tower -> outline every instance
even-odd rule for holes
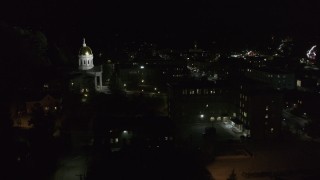
[[[93,55],[92,51],[90,47],[86,46],[85,39],[83,39],[83,44],[79,51],[79,70],[88,70],[93,68],[94,67],[93,60]]]

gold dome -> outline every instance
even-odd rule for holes
[[[92,55],[93,54],[92,51],[90,47],[86,46],[85,41],[85,39],[83,39],[83,45],[80,49],[79,51],[79,55]]]
[[[82,47],[81,47],[79,51],[79,55],[92,55],[92,51],[90,47],[86,46]]]

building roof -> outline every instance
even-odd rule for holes
[[[80,49],[79,51],[79,55],[92,55],[93,54],[91,48],[87,46],[86,47],[85,38],[83,41],[83,45]]]
[[[92,55],[93,54],[91,48],[87,46],[83,47],[81,47],[79,51],[79,55]]]

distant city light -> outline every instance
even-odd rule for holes
[[[144,80],[142,78],[141,82],[144,83]]]
[[[307,57],[313,60],[317,59],[316,58],[316,49],[315,51],[316,45],[315,45],[313,46],[312,47],[309,51],[308,49],[306,56],[307,54]]]
[[[202,114],[201,113],[200,118],[204,118],[204,114]]]
[[[124,87],[126,87],[126,84],[123,84]]]
[[[140,65],[140,69],[144,69],[144,68],[143,64],[141,67]]]

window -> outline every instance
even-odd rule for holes
[[[201,94],[201,89],[198,89],[196,90],[197,94]]]
[[[85,60],[84,59],[83,64],[86,64]]]
[[[297,80],[296,85],[298,86],[296,87],[301,87],[301,80]]]
[[[190,92],[190,94],[194,94],[195,93],[193,89],[191,89]]]
[[[268,118],[268,114],[266,114],[265,116],[266,120]]]
[[[182,94],[185,95],[187,94],[187,89],[183,89]]]
[[[90,64],[89,61],[88,59],[88,64]]]

